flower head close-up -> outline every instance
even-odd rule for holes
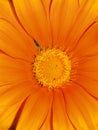
[[[0,0],[0,130],[98,130],[98,0]]]

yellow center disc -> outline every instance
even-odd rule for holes
[[[64,83],[68,81],[70,77],[71,68],[71,64],[69,59],[68,58],[68,57],[65,52],[60,51],[62,50],[56,49],[48,49],[45,51],[41,51],[41,52],[35,59],[33,70],[34,70],[36,77],[36,78],[39,82],[41,84],[46,87],[53,88],[59,87]]]

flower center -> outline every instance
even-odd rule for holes
[[[56,49],[48,49],[45,51],[41,51],[41,53],[35,58],[34,67],[33,69],[35,73],[36,77],[36,78],[39,82],[41,84],[46,87],[46,86],[50,88],[54,88],[59,87],[64,83],[68,81],[70,77],[71,68],[71,64],[69,59],[68,58],[68,57],[65,52],[60,51],[62,50]]]

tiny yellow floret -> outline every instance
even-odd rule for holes
[[[33,68],[36,78],[40,84],[41,84],[45,87],[53,88],[60,87],[61,87],[62,84],[68,81],[70,77],[71,67],[71,63],[68,57],[65,52],[64,52],[59,49],[48,49],[44,51],[40,51],[42,52],[35,58],[34,66]]]

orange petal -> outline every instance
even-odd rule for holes
[[[66,111],[66,103],[65,103],[63,95],[61,91],[60,90],[56,90],[54,93],[53,108],[53,129],[56,130],[74,130],[74,128],[68,118]]]
[[[79,63],[77,70],[76,81],[78,83],[82,86],[83,86],[83,88],[87,90],[89,93],[97,98],[98,98],[98,84],[97,86],[98,82],[98,53],[97,55],[98,51],[98,46],[96,47],[94,47],[91,51],[91,47],[89,50],[88,48],[88,55],[81,57]]]
[[[27,81],[23,82],[19,82],[12,84],[7,85],[0,87],[0,129],[1,127],[4,128],[2,127],[6,128],[10,127],[15,117],[15,115],[19,108],[21,104],[31,93],[35,93],[37,90],[37,88],[32,88],[32,82],[30,81]]]
[[[5,20],[0,20],[0,48],[2,52],[6,53],[11,56],[17,58],[23,59],[31,62],[33,58],[31,57],[34,57],[34,52],[36,55],[35,51],[36,53],[35,49],[36,50],[33,44],[33,43],[29,37],[28,37],[23,33],[22,33],[18,30],[17,30],[15,26]]]
[[[59,47],[63,46],[61,47],[65,48],[64,45],[64,40],[67,34],[68,34],[69,28],[70,30],[73,22],[73,20],[76,16],[78,7],[78,0],[54,0],[51,2],[50,13],[50,17],[52,29],[53,41],[54,46]]]
[[[52,113],[53,115],[52,111],[52,107],[53,97],[53,93],[52,95],[51,90],[49,90],[51,94],[51,100],[52,98],[51,103],[51,104],[48,110],[48,112],[45,119],[42,124],[40,128],[40,130],[47,130],[45,129],[50,130],[52,129],[52,123],[53,125],[52,118]]]
[[[93,81],[97,81],[98,83],[98,70],[97,72],[92,70],[88,71],[87,69],[85,70],[82,69],[80,72],[79,71],[77,75],[79,75],[80,77],[84,77],[84,79],[87,78]],[[78,77],[79,76],[77,76],[77,77]]]
[[[13,0],[13,4],[15,7],[15,9],[20,21],[24,27],[28,32],[31,36],[32,37],[38,42],[41,47],[42,48],[46,48],[48,45],[50,41],[49,36],[49,31],[47,19],[46,15],[42,2],[38,0],[34,1],[36,0],[28,0],[30,1],[26,0]]]
[[[51,117],[52,113],[51,112],[51,108],[48,112],[48,113],[45,120],[42,125],[40,129],[41,130],[51,130],[52,128],[52,121]]]
[[[97,45],[98,41],[98,35],[97,37],[98,31],[98,25],[97,21],[94,21],[87,29],[87,31],[86,29],[84,33],[83,31],[83,34],[80,38],[78,42],[71,47],[73,48],[72,51],[74,52],[74,56],[75,54],[78,58],[82,58],[80,57],[84,56],[84,59],[87,54],[88,56],[91,55],[97,54],[98,50],[98,43]]]
[[[15,25],[18,25],[15,27],[19,27],[19,25],[16,19],[15,18],[15,17],[10,6],[9,1],[10,0],[1,0],[0,3],[0,19],[4,18],[5,19],[9,21]]]
[[[93,72],[98,73],[98,45],[97,47],[93,47],[92,51],[90,47],[90,49],[88,49],[87,53],[90,53],[80,58],[78,68],[77,67],[79,73],[80,72],[81,74],[81,71],[88,72]]]
[[[85,82],[85,78],[87,78],[91,80],[91,81],[95,81],[98,82],[98,53],[97,55],[98,51],[98,47],[96,53],[92,54],[93,55],[89,54],[86,58],[85,56],[81,58],[81,62],[80,60],[79,63],[77,70],[77,75],[78,79],[79,77],[83,77]]]
[[[4,85],[2,84],[13,83],[19,81],[28,80],[32,80],[33,76],[32,71],[32,65],[27,62],[24,61],[26,60],[23,60],[15,59],[0,53],[0,86]]]
[[[98,98],[98,81],[90,78],[82,75],[78,75],[77,78],[76,82],[81,86],[89,93],[96,98]]]
[[[12,105],[11,106],[7,108],[6,106],[6,112],[2,112],[3,113],[3,116],[0,116],[0,130],[8,130],[10,127],[22,102],[22,101],[18,103],[16,103],[16,104]],[[1,106],[0,107],[1,108]],[[1,112],[0,113],[1,113]],[[1,114],[0,114],[1,115]]]
[[[7,69],[5,68],[10,69],[14,70],[12,71],[16,70],[20,70],[29,71],[30,72],[32,68],[32,65],[26,61],[22,59],[14,58],[11,57],[1,52],[0,55],[0,60],[1,58],[0,63],[0,68],[3,69]]]
[[[24,107],[24,108],[21,115],[16,129],[18,130],[22,129],[27,130],[35,130],[40,129],[40,128],[42,125],[48,113],[49,107],[50,109],[51,101],[51,94],[43,90],[39,90],[38,92],[31,95],[28,99],[25,106]],[[27,122],[28,120],[28,124]]]
[[[32,50],[34,54],[37,50],[37,49],[34,44],[35,44],[33,41],[32,37],[31,39],[30,36],[29,37],[28,32],[26,32],[19,22],[15,14],[14,8],[12,7],[11,6],[11,2],[10,4],[11,0],[2,0],[4,1],[0,1],[0,13],[1,11],[0,16],[0,21],[4,21],[3,20],[7,22],[16,28],[20,33],[19,34],[23,36],[20,36],[24,39],[28,38],[26,39],[28,39],[27,45],[28,43],[30,47],[34,49]],[[15,39],[17,39],[16,37]],[[26,38],[23,38],[24,37]]]
[[[66,40],[65,38],[66,46],[67,50],[69,47],[69,50],[72,50],[73,49],[74,51],[73,47],[75,48],[78,43],[80,39],[85,33],[88,29],[89,28],[92,26],[95,21],[97,21],[98,11],[98,0],[88,0],[90,1],[85,0],[83,1],[81,2],[83,3],[80,3],[78,11],[77,15],[76,13],[77,16],[75,20],[72,28],[70,29],[69,34],[68,33]],[[88,42],[91,42],[89,39]],[[82,42],[81,43],[82,45]]]
[[[68,88],[70,89],[64,90],[63,90],[65,94],[66,100],[66,106],[69,117],[72,122],[76,128],[78,130],[78,129],[81,130],[87,130],[85,129],[94,130],[92,129],[97,130],[98,128],[98,105],[97,101],[93,98],[87,93],[78,85],[72,84],[73,85]]]
[[[26,81],[23,81],[19,82],[19,81],[16,83],[11,84],[7,84],[1,87],[0,88],[0,104],[1,108],[3,106],[7,107],[5,106],[11,106],[9,105],[14,104],[19,101],[25,98],[26,97],[32,92],[33,87],[32,83],[33,85],[32,81],[28,81],[30,80]],[[35,90],[34,88],[33,92]]]
[[[42,0],[42,3],[44,6],[46,14],[49,15],[50,11],[49,13],[52,2],[52,0]],[[48,15],[47,17],[49,17]]]

